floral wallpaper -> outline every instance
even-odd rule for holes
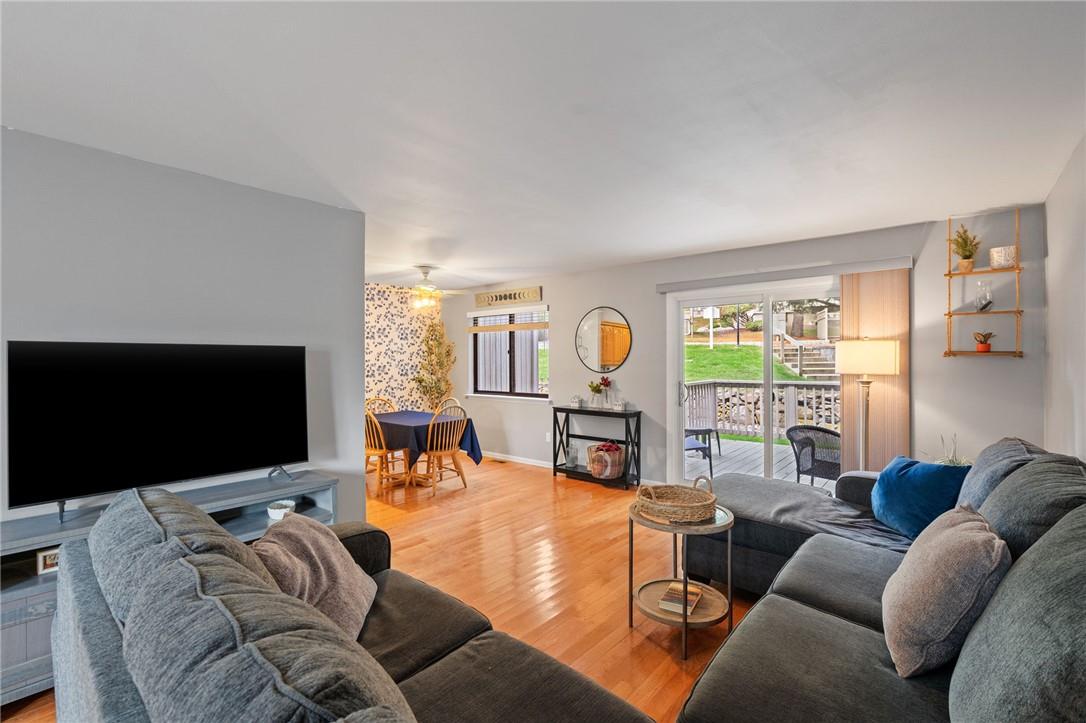
[[[418,370],[422,354],[421,340],[427,325],[433,318],[440,318],[440,304],[426,309],[415,309],[412,304],[412,288],[366,282],[364,289],[364,318],[365,398],[377,396],[388,398],[401,409],[426,409],[427,405],[412,380]]]

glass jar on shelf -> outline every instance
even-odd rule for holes
[[[991,282],[987,280],[981,280],[977,282],[977,288],[974,300],[974,307],[977,312],[985,312],[991,310],[994,302],[993,301]]]

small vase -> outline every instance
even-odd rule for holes
[[[960,273],[968,273],[973,271],[974,267],[974,259],[961,259],[961,257],[958,261],[958,269]]]
[[[601,401],[602,393],[593,393],[591,400],[591,407],[597,409],[601,408],[602,404]]]
[[[991,281],[982,280],[977,282],[977,292],[974,301],[974,307],[977,312],[986,312],[993,306],[993,298],[991,285]]]
[[[976,347],[976,351],[980,353],[991,353],[991,343],[982,344],[977,342]]]

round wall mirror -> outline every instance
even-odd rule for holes
[[[611,307],[602,306],[594,308],[584,315],[578,326],[575,341],[578,355],[583,364],[593,372],[604,373],[613,371],[621,366],[627,360],[632,344],[632,336],[629,323],[622,313]]]

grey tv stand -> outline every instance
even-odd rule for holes
[[[59,521],[56,513],[0,522],[0,603],[2,607],[0,673],[0,703],[5,704],[53,686],[50,640],[51,624],[56,605],[56,574],[37,574],[37,551],[54,548],[67,541],[85,538],[105,507],[66,510],[64,523]],[[294,499],[297,503],[296,511],[326,524],[335,523],[338,480],[310,471],[292,473],[293,479],[280,475],[228,483],[178,492],[182,496],[209,513],[226,529],[244,542],[262,537],[270,522],[266,510],[267,503],[281,499]]]

